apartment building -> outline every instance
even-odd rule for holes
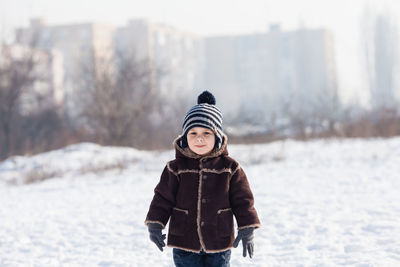
[[[223,108],[233,116],[241,116],[237,113],[244,113],[254,121],[264,122],[278,117],[287,116],[289,112],[297,112],[315,105],[329,105],[331,100],[337,95],[336,72],[332,35],[328,30],[320,29],[316,30],[302,29],[290,32],[281,32],[279,25],[272,25],[269,32],[256,34],[225,36],[220,36],[205,38],[204,48],[205,62],[203,81],[203,86],[209,88],[215,88],[216,94]]]
[[[64,105],[65,112],[72,116],[77,114],[77,107],[74,105],[79,87],[79,81],[85,79],[84,74],[93,65],[89,63],[94,61],[94,65],[106,62],[113,58],[113,38],[116,27],[97,23],[89,23],[66,25],[47,25],[43,19],[32,19],[28,28],[21,28],[16,30],[16,43],[26,45],[43,49],[59,51],[63,56],[63,65],[64,73],[63,77]]]
[[[337,95],[336,68],[332,33],[325,29],[300,29],[293,31],[282,31],[278,25],[271,25],[270,30],[263,33],[226,36],[203,37],[177,29],[167,25],[155,24],[143,19],[130,20],[124,27],[117,27],[95,23],[70,25],[48,26],[42,19],[31,20],[31,27],[17,31],[17,42],[25,44],[32,43],[40,48],[60,51],[64,58],[64,98],[69,114],[74,108],[69,100],[76,97],[75,87],[82,70],[79,63],[93,61],[98,65],[105,59],[111,59],[118,54],[150,71],[150,88],[153,94],[157,93],[166,103],[180,98],[193,97],[205,89],[211,90],[217,96],[219,108],[231,118],[246,115],[244,119],[264,123],[296,113],[311,115],[317,107],[328,107],[327,112],[332,111],[337,103]]]
[[[4,87],[9,87],[13,90],[21,89],[21,96],[19,100],[19,111],[23,114],[31,114],[45,109],[51,107],[62,107],[64,97],[63,84],[63,58],[61,53],[53,50],[47,50],[21,45],[2,45],[0,48],[0,69],[14,79],[20,79],[20,81],[10,81],[11,78],[2,80]],[[23,87],[14,88],[10,87],[18,85]]]
[[[148,20],[136,19],[138,20],[131,20],[126,26],[118,28],[115,35],[115,51],[121,51],[129,57],[135,58],[139,62],[146,62],[153,72],[152,86],[154,91],[160,94],[166,99],[170,100],[182,95],[189,94],[199,85],[204,61],[202,48],[203,38],[194,34],[185,32],[167,25],[150,23]]]

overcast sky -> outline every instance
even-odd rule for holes
[[[342,96],[348,101],[353,100],[367,101],[368,95],[365,91],[364,77],[361,66],[362,58],[359,39],[360,33],[360,17],[367,5],[374,11],[386,13],[399,20],[400,16],[400,0],[274,0],[167,0],[115,0],[111,1],[75,0],[62,1],[50,0],[0,0],[0,24],[3,36],[9,34],[15,26],[28,26],[30,17],[44,17],[48,24],[65,24],[81,22],[102,22],[117,25],[125,25],[130,18],[148,18],[151,22],[168,24],[187,31],[205,35],[252,33],[266,31],[271,23],[280,23],[282,30],[296,30],[300,25],[310,28],[318,28],[322,27],[331,29],[334,35],[337,60],[339,88]]]

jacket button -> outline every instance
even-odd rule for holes
[[[207,175],[203,175],[203,179],[207,179]]]
[[[202,203],[206,203],[207,202],[206,199],[202,199]]]
[[[203,227],[204,225],[204,221],[201,221],[200,226]]]

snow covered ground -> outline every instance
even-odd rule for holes
[[[262,145],[238,145],[229,147],[230,154],[240,162],[247,174],[255,196],[256,205],[263,227],[255,232],[255,257],[251,259],[241,257],[241,247],[233,250],[230,266],[400,266],[400,138],[366,140],[319,140],[307,142],[285,141]],[[0,163],[0,266],[173,266],[171,249],[167,248],[162,254],[149,240],[144,221],[153,193],[164,165],[174,154],[173,150],[160,153],[136,150],[128,148],[103,147],[93,144],[84,143],[32,157],[15,157]],[[29,184],[22,183],[52,177],[56,178]]]

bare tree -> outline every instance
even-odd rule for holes
[[[65,129],[63,120],[61,119],[57,108],[53,106],[48,106],[47,108],[39,110],[37,112],[33,112],[20,117],[16,129],[16,133],[14,147],[15,152],[20,153],[38,153],[61,147],[65,145],[68,131]]]
[[[3,140],[0,151],[0,158],[4,158],[9,156],[11,152],[12,137],[14,134],[14,127],[15,121],[19,112],[21,97],[26,90],[35,82],[37,78],[34,71],[35,63],[34,55],[30,49],[26,49],[19,58],[15,58],[12,54],[12,52],[9,46],[1,44],[0,59],[0,129]]]
[[[84,63],[80,63],[81,73],[81,83],[79,91],[80,96],[82,115],[85,119],[85,123],[89,126],[89,130],[93,133],[97,141],[109,145],[134,145],[135,141],[146,135],[146,131],[144,131],[140,128],[145,128],[144,121],[149,119],[147,115],[151,113],[155,105],[152,85],[151,87],[153,71],[149,66],[146,61],[140,62],[131,57],[127,57],[122,52],[117,52],[114,58],[103,59]]]
[[[48,51],[38,48],[40,34],[35,32],[30,38],[29,43],[23,45],[17,44],[10,45],[3,41],[0,46],[0,158],[2,159],[14,154],[41,152],[53,148],[59,133],[60,126],[63,124],[59,116],[58,107],[55,102],[54,93],[53,74],[51,70],[53,54]]]

